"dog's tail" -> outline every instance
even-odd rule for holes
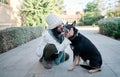
[[[94,69],[94,68],[87,65],[79,65],[82,67],[88,70]]]

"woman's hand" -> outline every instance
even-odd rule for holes
[[[73,28],[72,28],[68,31],[69,32],[65,34],[65,37],[68,38],[72,37],[74,33]]]

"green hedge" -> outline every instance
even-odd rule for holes
[[[44,30],[44,28],[40,26],[36,27],[14,27],[8,28],[4,30],[1,30],[0,33],[0,53],[7,51],[13,48],[17,47],[17,46],[27,42],[40,36],[42,31]]]
[[[96,13],[92,12],[88,13],[86,13],[78,22],[79,27],[80,26],[82,26],[86,25],[84,26],[89,25],[87,26],[91,25],[96,24],[98,20],[102,19],[103,18],[105,17],[103,16],[102,16]]]
[[[98,21],[98,25],[100,28],[100,33],[105,35],[113,37],[117,39],[119,39],[120,37],[120,17],[113,17],[109,18],[101,19],[102,20]]]

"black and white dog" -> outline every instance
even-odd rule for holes
[[[65,29],[69,29],[69,31],[72,27],[73,28],[74,34],[73,36],[68,39],[72,42],[71,47],[73,51],[73,63],[72,67],[67,70],[72,71],[75,67],[75,66],[79,64],[80,60],[80,58],[85,62],[87,63],[87,65],[80,65],[83,67],[89,70],[89,73],[94,73],[100,71],[101,69],[100,70],[102,63],[102,58],[100,53],[93,43],[87,38],[83,35],[80,33],[79,33],[77,28],[75,28],[76,22],[75,20],[72,24],[68,24],[68,22],[64,27],[66,32],[67,30]],[[87,62],[88,60],[90,62],[88,63]]]

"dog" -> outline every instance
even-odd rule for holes
[[[102,70],[100,69],[102,64],[102,58],[100,53],[93,43],[86,37],[80,33],[79,33],[77,28],[75,28],[76,24],[76,22],[75,20],[72,24],[68,24],[68,22],[64,25],[64,29],[63,30],[67,32],[69,30],[72,28],[73,28],[74,34],[73,36],[68,39],[71,41],[71,48],[73,51],[73,63],[71,67],[71,68],[68,69],[68,71],[72,71],[75,67],[75,66],[79,65],[80,59],[81,61],[81,59],[88,65],[80,65],[81,66],[84,68],[89,70],[89,73],[94,73]],[[89,62],[89,63],[87,62],[88,60]]]

